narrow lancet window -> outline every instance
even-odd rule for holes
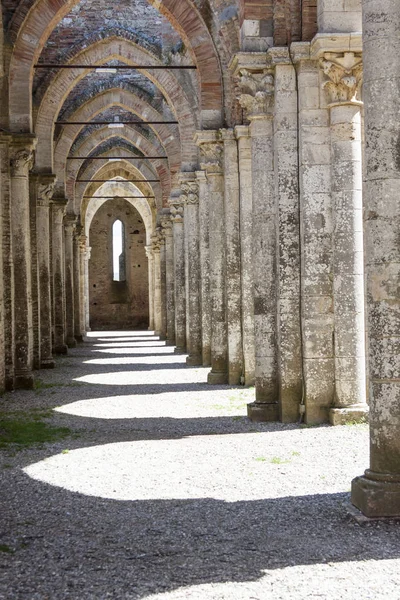
[[[124,226],[121,220],[116,220],[113,225],[112,233],[113,249],[113,281],[121,282],[126,280],[125,259],[125,243]]]

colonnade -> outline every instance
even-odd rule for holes
[[[87,271],[88,259],[87,240],[78,224],[77,216],[66,212],[68,200],[54,193],[56,178],[52,173],[40,173],[33,171],[34,151],[37,141],[35,135],[3,135],[1,141],[1,168],[2,188],[1,207],[2,259],[3,267],[0,336],[0,390],[31,389],[34,385],[34,369],[55,368],[54,355],[67,353],[69,347],[75,347],[78,340],[82,340],[88,328],[85,313],[88,309]]]

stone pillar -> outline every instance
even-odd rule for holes
[[[367,517],[400,517],[400,297],[399,292],[400,270],[400,247],[399,243],[400,221],[400,184],[398,96],[400,77],[400,39],[398,34],[400,27],[400,3],[389,0],[363,0],[364,45],[364,85],[363,90],[366,109],[365,124],[366,146],[365,152],[364,221],[366,260],[366,277],[369,355],[370,442],[370,468],[363,477],[356,478],[352,485],[352,501]]]
[[[175,346],[175,305],[174,282],[174,244],[171,217],[169,214],[164,220],[163,224],[165,241],[166,261],[166,303],[167,337],[166,344],[169,346]]]
[[[152,246],[146,246],[145,251],[146,249],[146,255],[148,259],[149,279],[149,331],[155,331],[154,316],[154,261],[153,250]]]
[[[10,149],[11,135],[0,134],[0,141],[1,194],[2,216],[0,227],[2,228],[2,249],[3,253],[2,272],[4,312],[4,316],[3,320],[4,324],[4,383],[6,391],[14,389],[15,335],[14,337],[15,323],[14,298],[14,270],[12,246],[11,217],[10,161]]]
[[[88,309],[89,300],[86,295],[86,283],[85,278],[87,258],[87,243],[88,239],[85,235],[81,234],[79,238],[79,260],[80,264],[79,275],[79,282],[80,304],[80,318],[81,334],[82,340],[86,333],[86,313]]]
[[[65,311],[65,267],[64,244],[64,235],[63,228],[64,218],[68,201],[63,197],[55,197],[52,202],[52,237],[53,281],[54,341],[54,345],[53,350],[55,354],[67,354],[68,350],[66,342]]]
[[[329,421],[329,413],[334,397],[334,380],[335,366],[333,342],[334,338],[333,293],[333,237],[331,183],[331,161],[329,112],[322,94],[320,78],[321,74],[318,60],[311,60],[309,43],[294,43],[291,48],[298,75],[299,101],[299,130],[300,134],[299,155],[300,191],[301,269],[301,305],[305,418],[306,423],[319,423]]]
[[[362,198],[362,165],[360,88],[362,83],[362,57],[352,52],[344,53],[326,53],[321,63],[326,79],[324,84],[330,109],[332,189],[334,236],[334,276],[335,354],[335,392],[334,407],[330,412],[331,423],[335,425],[343,424],[347,421],[365,421],[368,414],[368,407],[366,402],[365,336],[363,243]]]
[[[164,231],[165,230],[161,229],[160,238],[160,283],[161,305],[161,315],[160,340],[167,340],[167,318],[166,295],[166,243],[164,235]]]
[[[81,271],[80,248],[80,244],[82,228],[80,224],[78,224],[75,230],[75,234],[73,240],[73,265],[74,269],[73,272],[74,294],[74,336],[77,341],[81,342],[83,338],[82,312],[81,301],[82,303],[81,282]]]
[[[91,247],[87,245],[87,241],[86,244],[85,260],[84,273],[85,298],[85,329],[87,332],[91,331],[90,322],[90,302],[89,279],[89,263],[91,256]]]
[[[38,281],[40,312],[40,364],[41,368],[54,368],[55,364],[52,353],[52,316],[51,293],[50,247],[50,204],[53,194],[55,183],[55,176],[51,174],[39,174],[37,178],[36,226],[38,243],[37,247],[38,269]]]
[[[75,214],[67,214],[64,220],[65,240],[65,301],[66,323],[66,342],[69,348],[75,348],[77,344],[75,337],[75,309],[74,270],[74,239],[77,219]]]
[[[187,269],[187,322],[188,337],[187,342],[189,354],[186,360],[187,365],[194,366],[200,366],[203,364],[202,359],[202,349],[200,297],[200,264],[199,241],[199,188],[197,181],[193,180],[195,173],[187,174],[183,173],[181,181],[182,194],[181,198],[185,205],[184,211],[187,236],[187,253],[186,257]]]
[[[186,303],[185,270],[184,239],[183,212],[183,205],[180,199],[174,197],[169,200],[170,209],[172,217],[173,227],[174,249],[175,296],[175,329],[176,343],[175,354],[186,354]]]
[[[240,187],[240,249],[241,283],[242,342],[243,354],[244,382],[246,386],[255,386],[255,355],[254,332],[254,306],[253,283],[253,215],[252,189],[251,140],[248,126],[237,126],[234,131],[238,142],[238,155]]]
[[[225,265],[225,218],[224,195],[223,156],[223,146],[220,133],[214,130],[196,132],[196,143],[200,147],[201,161],[201,168],[206,171],[209,184],[209,198],[210,206],[209,221],[210,267],[211,337],[211,371],[208,376],[208,384],[228,384],[228,348],[226,314]]]
[[[38,259],[38,245],[42,240],[37,234],[37,221],[38,183],[36,173],[31,173],[29,178],[30,214],[30,241],[31,263],[31,286],[32,308],[32,323],[33,345],[33,369],[40,369],[41,358],[40,325],[40,297]]]
[[[279,419],[278,392],[277,345],[277,248],[276,237],[277,227],[276,204],[274,185],[273,109],[274,99],[274,79],[272,70],[266,61],[265,55],[257,56],[259,63],[256,71],[255,57],[251,57],[247,66],[247,56],[239,55],[237,70],[239,75],[239,83],[242,93],[239,100],[250,121],[250,132],[252,140],[253,227],[253,249],[255,348],[255,367],[256,401],[248,405],[248,417],[255,421],[274,421]]]
[[[206,173],[203,171],[197,171],[196,176],[199,187],[199,242],[200,264],[200,287],[201,309],[202,352],[202,364],[206,367],[211,366],[211,314],[210,291],[210,259],[209,236],[209,188]]]
[[[154,325],[155,335],[161,336],[161,267],[160,246],[161,244],[159,228],[157,228],[156,233],[152,238],[152,244],[154,265],[153,269],[154,287]]]
[[[33,330],[32,293],[30,227],[29,172],[33,165],[33,153],[36,143],[36,137],[29,135],[15,135],[12,139],[10,151],[11,181],[11,222],[13,253],[13,260],[15,268],[14,287],[15,319],[15,388],[33,389]]]
[[[285,422],[297,422],[300,417],[300,407],[303,389],[302,374],[301,308],[300,287],[300,222],[299,199],[298,154],[298,101],[295,69],[291,62],[288,48],[274,48],[269,52],[275,65],[274,153],[275,161],[275,187],[277,216],[278,278],[278,338],[279,402],[280,421]]]
[[[187,214],[185,203],[185,197],[182,191],[181,194],[181,200],[183,205],[184,213],[183,225],[184,233],[184,254],[185,285],[185,301],[186,313],[185,317],[186,329],[186,353],[191,355],[191,349],[190,345],[191,341],[191,337],[189,331],[189,263],[188,256],[189,246],[188,242],[191,235],[189,228],[188,219],[186,218]]]
[[[224,144],[225,222],[226,243],[225,270],[226,304],[226,312],[228,340],[228,384],[233,385],[239,385],[243,380],[243,362],[242,333],[241,314],[241,289],[240,234],[240,204],[239,181],[238,150],[233,129],[225,129],[221,131]]]

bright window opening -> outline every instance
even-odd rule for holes
[[[112,233],[113,249],[113,281],[121,282],[126,280],[125,261],[125,244],[124,225],[120,220],[116,220],[113,225]]]

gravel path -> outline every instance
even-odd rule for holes
[[[320,427],[251,423],[244,417],[246,404],[253,399],[254,390],[205,384],[208,369],[186,367],[184,358],[146,332],[91,334],[89,341],[58,360],[57,370],[40,372],[36,392],[14,392],[0,398],[0,410],[53,409],[49,423],[72,428],[74,435],[61,442],[1,453],[0,599],[21,600],[115,599],[190,600],[338,599],[353,600],[388,598],[400,600],[400,523],[393,521],[357,523],[349,513],[350,480],[368,466],[368,426]]]

